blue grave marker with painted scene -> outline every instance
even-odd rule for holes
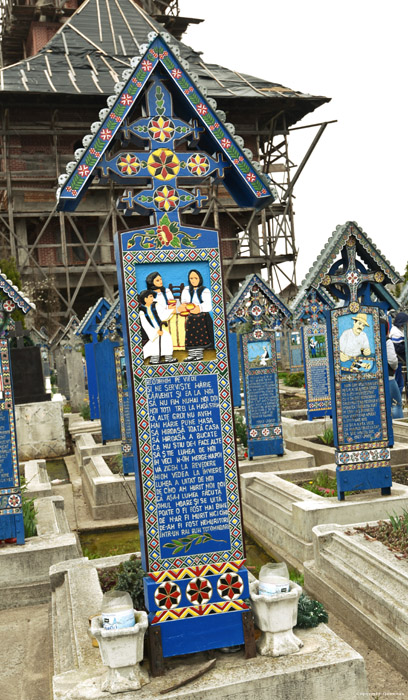
[[[35,307],[13,285],[4,274],[0,273],[0,541],[13,542],[23,545],[25,540],[20,482],[12,380],[8,334],[14,327],[14,322],[11,316],[14,310],[19,310],[26,314]]]
[[[213,100],[210,104],[163,39],[152,34],[152,43],[142,58],[133,61],[107,117],[59,194],[60,207],[72,210],[96,173],[138,190],[126,189],[118,205],[127,216],[139,211],[154,215],[156,222],[117,235],[116,251],[127,366],[135,413],[132,420],[133,444],[137,445],[139,466],[136,481],[143,564],[146,570],[145,593],[151,633],[159,631],[164,657],[244,643],[244,622],[250,615],[245,599],[248,591],[235,443],[220,258],[217,231],[183,225],[180,217],[181,209],[200,207],[207,197],[196,186],[211,177],[220,178],[240,206],[261,208],[273,200],[267,185],[216,114]],[[108,147],[117,137],[127,149],[112,153]],[[145,110],[132,109],[146,98]]]
[[[252,324],[252,332],[240,334],[241,360],[244,387],[245,411],[248,439],[248,455],[251,460],[255,456],[271,454],[280,455],[284,452],[279,397],[279,383],[275,339],[276,330],[281,329],[285,321],[289,320],[291,316],[290,311],[273,291],[258,275],[256,274],[247,277],[240,289],[228,305],[227,318],[231,328],[237,328],[244,323]]]
[[[290,307],[295,321],[305,323],[300,328],[302,343],[308,420],[320,417],[331,416],[332,406],[330,387],[330,381],[329,360],[327,348],[327,329],[325,311],[332,309],[335,305],[329,294],[324,288],[314,289],[307,285],[307,277]]]
[[[98,387],[96,367],[94,347],[98,342],[98,336],[97,329],[103,318],[111,306],[110,302],[105,298],[100,298],[93,307],[90,307],[75,332],[77,335],[82,337],[84,341],[86,369],[90,412],[90,416],[91,420],[100,418],[100,411],[98,393]]]
[[[391,482],[390,449],[394,443],[391,416],[391,410],[385,342],[386,334],[386,313],[395,302],[384,286],[388,283],[396,284],[400,280],[399,276],[366,235],[353,221],[337,228],[319,257],[319,262],[314,272],[312,282],[314,286],[324,285],[331,294],[343,302],[343,307],[326,312],[328,331],[328,344],[333,404],[333,420],[338,498],[344,500],[346,491],[380,488],[383,495],[391,493]],[[384,323],[380,323],[381,314],[384,318]]]

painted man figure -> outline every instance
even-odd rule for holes
[[[340,337],[340,358],[341,362],[346,362],[362,355],[369,356],[371,352],[368,336],[364,331],[364,327],[369,327],[367,320],[367,314],[363,313],[357,313],[353,318],[353,327],[344,331]],[[371,363],[360,362],[358,366],[353,367],[354,371],[368,369]]]

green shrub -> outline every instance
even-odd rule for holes
[[[235,432],[237,441],[247,448],[247,429],[244,417],[239,412],[235,412],[234,416],[235,422]]]
[[[72,412],[72,408],[70,404],[69,403],[65,403],[63,407],[63,413],[70,413]]]
[[[294,372],[296,373],[291,373],[286,376],[283,381],[284,385],[294,387],[304,387],[305,383],[304,373],[302,372]]]
[[[300,628],[307,628],[316,627],[319,623],[328,623],[328,614],[324,607],[320,602],[310,599],[306,594],[302,593],[299,599],[298,606],[298,611],[297,626]]]
[[[135,610],[145,610],[144,601],[143,578],[146,574],[142,567],[141,560],[134,555],[131,555],[130,559],[119,565],[117,583],[114,589],[118,590],[127,591],[130,595],[132,599]]]
[[[80,408],[80,412],[79,410],[81,417],[85,420],[90,420],[90,407],[88,403],[84,403]]]

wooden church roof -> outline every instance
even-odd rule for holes
[[[36,55],[0,69],[0,93],[49,93],[86,95],[111,94],[123,70],[130,67],[130,58],[143,54],[148,34],[153,31],[159,33],[163,31],[162,25],[150,16],[132,0],[86,0],[80,7],[61,27],[53,37]],[[285,110],[288,127],[330,99],[325,97],[308,95],[283,86],[212,64],[204,64],[199,52],[171,37],[172,43],[178,45],[182,58],[188,61],[211,97],[219,100],[224,99],[229,103],[233,100],[257,100],[261,111],[269,112],[274,109]]]

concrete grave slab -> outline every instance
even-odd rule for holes
[[[82,469],[82,486],[84,497],[90,512],[94,520],[104,520],[136,517],[135,505],[136,500],[135,489],[135,475],[125,476],[112,473],[105,460],[101,455],[95,455],[86,459]]]
[[[313,527],[313,545],[314,559],[305,563],[305,586],[309,593],[335,612],[343,622],[365,639],[371,647],[381,649],[381,655],[401,673],[407,677],[408,647],[408,564],[404,559],[399,559],[380,542],[367,540],[362,533],[355,530],[355,526],[344,526],[328,524]],[[367,520],[359,524],[365,525]]]
[[[293,469],[311,468],[315,466],[315,462],[313,456],[303,451],[296,451],[286,450],[282,456],[270,456],[254,457],[253,460],[243,459],[239,460],[239,471],[240,475],[255,471],[265,473]]]
[[[361,492],[347,497],[347,501],[339,502],[336,495],[332,498],[323,497],[309,492],[293,482],[307,481],[320,472],[330,471],[331,476],[335,476],[335,468],[321,467],[315,469],[262,474],[254,472],[241,476],[241,490],[245,530],[267,551],[298,569],[302,570],[305,561],[313,558],[313,545],[312,530],[314,526],[327,523],[350,524],[375,517],[384,519],[393,513],[399,514],[408,509],[408,487],[394,482],[390,496],[380,496],[377,491]]]
[[[203,653],[166,659],[166,675],[154,679],[140,690],[126,693],[126,699],[154,700],[165,690],[164,697],[187,700],[249,699],[255,697],[259,700],[286,700],[293,697],[312,698],[316,700],[339,700],[339,687],[346,700],[355,700],[368,691],[363,658],[324,625],[312,629],[295,631],[305,645],[298,653],[277,658],[261,657],[245,660],[241,651],[231,656],[217,651],[209,653],[217,660],[215,666],[201,677],[170,693],[169,688],[185,677],[193,676],[208,660],[208,655]],[[52,621],[54,657],[53,700],[77,700],[85,698],[99,700],[119,697],[100,690],[106,671],[101,662],[99,650],[92,646],[88,631],[88,618],[99,613],[102,599],[94,561],[82,559],[72,562],[65,562],[51,568],[50,574],[52,589]],[[104,567],[104,559],[97,561],[97,567]]]
[[[0,609],[48,602],[51,594],[49,578],[49,570],[52,565],[62,561],[80,556],[80,548],[74,533],[70,532],[64,511],[64,499],[59,496],[54,496],[37,499],[35,504],[37,511],[37,536],[27,538],[24,545],[8,545],[0,549]]]
[[[27,495],[32,498],[48,497],[52,496],[52,487],[48,475],[46,465],[46,460],[29,460],[24,464],[20,464],[20,468],[23,470],[25,478]]]
[[[300,437],[295,434],[292,437],[285,432],[285,443],[288,449],[293,450],[301,450],[313,455],[317,466],[330,465],[335,465],[335,452],[334,448],[311,440],[306,437]],[[391,466],[399,466],[408,464],[408,439],[407,443],[401,442],[395,442],[391,450]],[[323,429],[319,434],[323,433]]]

